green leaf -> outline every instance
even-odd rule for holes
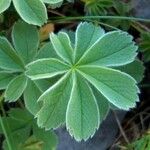
[[[53,133],[55,132],[50,131],[46,131],[43,129],[38,128],[35,124],[33,127],[33,133],[35,137],[39,140],[41,140],[43,144],[42,145],[42,150],[55,150],[58,143],[57,140],[58,140],[55,134]]]
[[[49,4],[51,8],[55,9],[56,8],[61,6],[63,2],[63,0],[42,0],[43,2]]]
[[[29,64],[27,67],[28,71],[27,69],[26,75],[32,79],[33,80],[46,78],[50,78],[57,75],[65,73],[69,68],[70,67],[66,64],[57,59],[52,58],[46,59],[46,58],[44,59],[40,59]]]
[[[6,88],[11,80],[14,78],[14,74],[13,76],[12,73],[4,71],[0,71],[0,90],[5,89],[6,89]]]
[[[137,93],[139,93],[139,90],[137,86],[136,85],[136,81],[130,76],[124,73],[113,69],[100,67],[86,66],[82,67],[80,67],[80,71],[79,71],[91,84],[97,88],[102,95],[108,99],[108,101],[109,101],[120,109],[129,110],[129,108],[135,107],[136,104],[139,100]]]
[[[78,75],[74,75],[73,82],[73,86],[71,94],[71,97],[68,104],[66,115],[66,123],[67,129],[68,129],[71,136],[74,136],[77,141],[81,141],[82,139],[87,140],[88,138],[93,136],[96,130],[99,126],[99,118],[100,120],[98,106],[96,102],[95,98],[88,84]]]
[[[104,30],[98,26],[95,26],[91,23],[83,22],[85,23],[80,23],[77,28],[75,36],[75,48],[74,52],[75,58],[74,58],[76,63],[77,62],[85,52],[88,48],[89,48],[100,38],[104,35]]]
[[[14,45],[15,49],[23,60],[24,60],[25,65],[26,64],[32,61],[35,56],[36,55],[39,43],[39,37],[38,32],[36,27],[32,25],[30,25],[22,21],[18,21],[18,23],[17,21],[13,27],[12,34],[12,38]]]
[[[113,68],[116,69],[126,73],[130,75],[139,83],[141,82],[144,76],[145,67],[144,67],[142,62],[139,60],[135,60],[135,61],[131,63],[124,66],[117,67]]]
[[[92,47],[88,49],[84,55],[82,57],[79,62],[79,64],[90,64],[100,66],[119,66],[127,64],[133,61],[135,58],[137,54],[136,52],[137,50],[137,46],[135,46],[133,41],[132,40],[133,38],[125,32],[119,31],[113,31],[107,33],[95,43]]]
[[[3,37],[0,37],[0,68],[8,70],[17,71],[22,71],[24,70],[24,66],[21,60],[17,54],[16,55],[15,51],[7,39]]]
[[[141,33],[140,50],[143,54],[144,61],[146,62],[150,61],[150,41],[149,43],[150,39],[150,32],[145,32]]]
[[[41,26],[42,25],[45,23],[46,23],[47,19],[47,13],[46,8],[44,4],[41,0],[20,0],[22,1],[18,0],[12,0],[15,8],[16,10],[19,14],[22,19],[26,22],[30,24]]]
[[[109,107],[109,102],[108,101],[96,88],[92,87],[93,93],[97,101],[98,107],[99,108],[100,120],[103,121],[106,117],[109,112],[110,108]]]
[[[58,56],[59,56],[65,61],[69,63],[72,63],[72,56],[73,50],[72,48],[70,39],[68,35],[64,32],[59,32],[58,35],[56,35],[53,33],[50,34],[50,39],[55,50]]]
[[[0,0],[0,14],[6,10],[7,9],[8,9],[11,3],[11,0]]]
[[[72,87],[72,79],[70,73],[69,73],[64,76],[55,84],[51,87],[45,92],[42,94],[38,101],[42,101],[43,103],[43,105],[41,109],[37,114],[36,116],[37,118],[38,124],[40,127],[44,127],[47,129],[55,128],[59,126],[64,123],[65,123],[66,113],[67,106],[70,96],[71,91],[70,90]]]
[[[83,139],[86,140],[93,135],[99,124],[106,116],[109,110],[111,104],[119,108],[127,110],[132,107],[134,107],[139,98],[138,97],[139,90],[134,79],[127,74],[117,70],[118,66],[128,64],[135,59],[137,46],[135,46],[131,36],[126,33],[119,31],[110,32],[105,34],[101,28],[89,23],[81,23],[78,27],[74,38],[74,34],[71,34],[70,39],[68,37],[67,32],[63,33],[61,32],[56,35],[52,33],[50,37],[53,46],[52,50],[48,45],[43,48],[44,51],[39,52],[38,58],[45,57],[46,59],[37,60],[28,65],[26,75],[30,77],[32,80],[39,79],[49,78],[50,81],[54,81],[53,83],[49,85],[46,79],[46,86],[43,86],[45,81],[41,81],[41,85],[37,86],[43,91],[43,87],[47,90],[39,97],[38,102],[41,102],[41,108],[37,114],[36,114],[38,125],[47,129],[56,128],[65,123],[71,135],[75,137],[75,139],[79,141]],[[55,58],[47,58],[51,53],[54,48],[58,57],[54,55]],[[123,70],[127,72],[132,68]],[[112,66],[116,69],[108,68]]]
[[[34,82],[28,79],[27,86],[24,92],[24,99],[25,105],[29,112],[30,111],[34,116],[40,109],[40,105],[37,101],[40,96],[42,93],[41,91]]]
[[[51,43],[49,42],[45,44],[40,48],[40,51],[39,49],[38,53],[36,57],[36,59],[49,58],[58,58],[58,57]]]
[[[22,75],[19,75],[10,82],[5,92],[5,101],[8,101],[13,102],[17,100],[19,100],[17,99],[21,96],[25,89],[27,84],[27,79],[25,75],[21,74]]]
[[[41,0],[45,3],[52,4],[56,4],[63,1],[64,0]]]

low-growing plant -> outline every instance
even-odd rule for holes
[[[3,145],[3,150],[26,150],[30,149],[37,150],[50,150],[56,149],[57,139],[53,130],[64,125],[70,134],[77,141],[86,140],[93,136],[102,122],[106,117],[111,109],[119,109],[127,111],[135,107],[137,102],[139,102],[139,96],[140,90],[137,84],[142,81],[144,70],[143,64],[138,58],[138,47],[129,33],[120,30],[110,31],[108,32],[98,25],[98,16],[94,24],[86,21],[79,23],[74,31],[62,30],[56,33],[53,32],[49,33],[50,41],[41,38],[39,32],[40,29],[34,25],[40,26],[47,22],[47,11],[46,6],[52,9],[61,6],[64,0],[12,0],[0,0],[0,13],[4,12],[13,3],[15,9],[23,20],[16,21],[13,26],[11,32],[11,38],[5,34],[1,34],[0,39],[0,90],[2,91],[0,99],[0,104],[3,115],[0,118],[0,132],[6,136]],[[120,9],[121,2],[116,7],[112,0],[103,0],[96,4],[95,0],[81,0],[87,3],[85,7],[90,8],[89,15],[93,11],[97,14],[112,6]],[[143,36],[143,41],[139,47],[144,49],[147,45],[147,36]],[[3,102],[9,105],[13,102],[13,108],[11,107],[5,112],[3,106]],[[69,2],[75,2],[72,0],[66,0]],[[64,21],[66,17],[62,17],[61,19]],[[118,25],[122,26],[122,22]],[[15,139],[12,137],[18,137]]]

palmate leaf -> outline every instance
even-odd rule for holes
[[[51,87],[44,92],[37,101],[43,102],[41,108],[37,114],[38,125],[47,129],[55,128],[66,122],[67,128],[72,136],[79,141],[83,139],[86,140],[94,134],[100,123],[106,116],[109,110],[110,103],[121,109],[128,110],[136,105],[139,100],[138,96],[139,90],[137,86],[137,82],[129,75],[120,71],[121,69],[125,72],[129,72],[133,66],[131,64],[124,69],[121,66],[131,63],[135,58],[137,54],[136,52],[137,48],[131,38],[133,37],[122,31],[117,31],[106,33],[101,28],[90,23],[80,23],[75,34],[75,40],[71,41],[66,33],[51,34],[50,37],[53,48],[59,57],[56,59],[46,58],[49,62],[46,66],[47,69],[43,71],[45,59],[38,60],[28,65],[26,75],[32,79],[32,80],[57,76],[59,71],[63,70],[61,78]],[[143,70],[141,73],[137,72],[138,74],[142,76]],[[142,79],[139,76],[137,80]]]
[[[14,45],[15,48],[10,44],[6,38],[2,37],[0,37],[0,68],[2,68],[0,71],[0,89],[4,89],[5,91],[5,100],[8,102],[13,102],[19,100],[19,99],[23,94],[26,108],[33,114],[35,115],[39,110],[40,109],[40,105],[41,104],[37,103],[37,100],[43,92],[45,90],[50,86],[52,85],[52,81],[47,81],[46,79],[37,81],[36,82],[32,81],[25,76],[23,75],[25,71],[25,65],[32,61],[37,59],[37,57],[42,58],[47,54],[47,50],[49,51],[46,47],[48,46],[43,46],[45,47],[46,51],[44,49],[44,53],[40,53],[43,49],[44,48],[41,48],[39,54],[38,52],[39,40],[38,31],[36,27],[32,25],[30,25],[22,21],[19,21],[14,24],[12,34],[12,41]],[[50,48],[49,57],[51,56],[51,48]],[[61,74],[63,69],[63,67],[62,66],[61,69]],[[45,63],[42,65],[46,65]],[[43,66],[40,67],[43,68]],[[63,62],[62,65],[63,66]]]

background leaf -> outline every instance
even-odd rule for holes
[[[24,70],[24,66],[21,60],[17,54],[16,55],[15,51],[7,39],[3,37],[0,37],[0,68],[8,70],[17,71],[22,71]]]
[[[41,91],[34,82],[35,81],[30,81],[32,80],[28,79],[27,86],[24,92],[24,99],[26,108],[34,115],[40,110],[40,105],[37,101],[40,96],[42,93]]]
[[[19,75],[10,82],[5,92],[5,101],[13,102],[17,100],[18,100],[18,99],[23,93],[26,87],[27,83],[27,79],[25,75],[21,74],[22,75]]]
[[[11,1],[12,0],[0,0],[0,14],[6,10],[7,8],[8,10],[9,5],[10,7]]]
[[[13,0],[13,3],[16,10],[19,14],[22,19],[26,22],[30,24],[41,26],[42,25],[45,23],[46,23],[47,19],[47,15],[46,8],[42,1],[40,0]]]
[[[12,34],[12,38],[14,45],[15,49],[20,56],[24,61],[25,65],[26,64],[32,61],[35,56],[36,55],[39,43],[39,37],[38,32],[36,27],[28,24],[22,21],[18,21],[18,23],[17,21],[13,27]]]
[[[11,80],[15,77],[14,76],[12,73],[4,71],[0,71],[0,91],[2,89],[6,89],[6,88]]]

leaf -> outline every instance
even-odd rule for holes
[[[93,86],[97,88],[102,95],[108,99],[108,101],[109,101],[120,109],[129,110],[129,108],[135,107],[136,102],[140,101],[139,100],[137,93],[139,93],[139,90],[137,86],[136,85],[136,81],[130,76],[122,72],[108,68],[99,67],[87,66],[83,66],[85,67],[80,67],[80,72]]]
[[[103,121],[106,117],[108,114],[110,109],[109,106],[109,102],[108,101],[96,88],[92,87],[93,93],[97,101],[98,107],[99,108],[100,120]]]
[[[3,71],[0,71],[0,90],[5,89],[7,88],[5,87],[7,87],[9,83],[14,77],[12,74],[12,73],[7,72]]]
[[[0,68],[8,70],[17,71],[22,71],[24,70],[24,66],[21,60],[17,54],[16,55],[15,51],[7,39],[3,37],[0,37]]]
[[[63,0],[42,0],[43,2],[49,4],[51,8],[55,9],[56,8],[61,6],[63,2]]]
[[[75,55],[74,53],[75,57],[74,55],[75,62],[77,62],[85,52],[85,50],[86,50],[92,46],[96,41],[104,35],[104,30],[98,26],[95,26],[91,23],[83,22],[85,23],[80,23],[77,28],[75,36],[75,49],[74,51]]]
[[[47,58],[43,59],[40,59],[31,63],[27,66],[28,72],[27,70],[26,75],[32,79],[33,80],[39,79],[48,78],[61,74],[65,73],[69,68],[70,67],[66,64],[62,62],[57,59],[52,58],[46,59]]]
[[[19,146],[21,150],[42,150],[43,143],[44,142],[39,140],[34,136],[32,136],[28,138],[24,143]]]
[[[135,58],[137,54],[136,52],[137,50],[137,46],[135,46],[133,41],[132,40],[132,36],[128,35],[126,32],[118,31],[113,31],[108,33],[107,33],[95,43],[92,47],[88,49],[84,55],[83,55],[78,64],[90,64],[100,66],[119,66],[127,64],[133,61]]]
[[[11,3],[11,0],[0,0],[0,14],[6,10],[7,9],[8,9]]]
[[[69,73],[64,76],[55,84],[51,87],[45,92],[44,92],[38,100],[43,102],[43,105],[41,109],[37,114],[36,116],[37,118],[37,122],[40,127],[44,127],[47,129],[55,128],[59,126],[65,122],[65,119],[67,106],[70,96],[71,91],[70,90],[72,87],[72,79],[70,73]]]
[[[69,63],[72,63],[72,54],[73,50],[71,44],[70,38],[69,37],[66,33],[62,32],[59,32],[58,35],[56,35],[53,33],[50,34],[50,39],[52,43],[53,47],[55,50],[58,56],[60,57],[65,61]]]
[[[82,139],[87,140],[88,138],[93,136],[96,130],[99,126],[99,115],[98,106],[96,102],[95,98],[92,92],[92,91],[86,82],[78,75],[74,75],[73,82],[73,87],[71,93],[71,97],[68,104],[66,115],[66,125],[69,132],[71,136],[74,136],[77,141],[81,141]]]
[[[37,25],[40,26],[44,24],[45,22],[46,24],[47,18],[47,13],[46,8],[44,4],[41,0],[20,0],[22,1],[18,0],[12,0],[15,8],[18,13],[23,20],[29,24]]]
[[[40,96],[42,93],[41,91],[34,82],[35,81],[32,81],[28,79],[27,86],[24,92],[24,98],[25,106],[28,110],[30,112],[34,115],[40,110],[40,105],[37,101]]]
[[[18,99],[23,93],[26,87],[27,83],[27,79],[25,75],[21,74],[22,75],[19,75],[10,82],[5,92],[5,101],[13,102],[17,100],[18,100]]]
[[[42,150],[55,150],[58,143],[57,140],[58,140],[55,134],[53,133],[55,132],[50,131],[46,131],[43,129],[38,128],[35,124],[33,127],[33,133],[35,137],[39,140],[41,140],[43,144],[42,145]]]
[[[47,43],[45,43],[40,49],[37,54],[36,59],[48,58],[52,57],[50,58],[58,58],[58,57],[54,49],[53,48],[52,44],[49,42]]]
[[[140,49],[140,50],[143,54],[143,57],[145,62],[149,62],[150,60],[150,41],[149,43],[150,39],[150,32],[144,32],[142,33],[141,34]]]
[[[15,49],[22,59],[23,59],[25,64],[26,64],[32,61],[35,56],[36,55],[39,43],[39,37],[38,32],[36,27],[32,25],[30,25],[22,21],[18,21],[18,23],[17,21],[13,27],[12,34],[12,38],[14,45]]]
[[[38,102],[41,102],[41,109],[36,114],[38,126],[48,129],[57,128],[62,124],[66,123],[67,128],[72,136],[74,136],[77,141],[86,140],[94,134],[99,125],[99,122],[106,118],[110,105],[114,105],[120,109],[129,110],[129,108],[135,107],[136,102],[139,100],[138,94],[139,90],[134,79],[127,74],[117,70],[118,66],[122,66],[129,63],[135,59],[137,46],[135,46],[131,36],[127,35],[127,33],[119,31],[111,32],[104,34],[104,30],[90,23],[81,23],[78,27],[74,38],[74,34],[66,32],[65,33],[59,32],[57,35],[52,33],[50,37],[53,46],[52,50],[49,44],[42,48],[36,58],[46,57],[46,59],[41,59],[31,63],[27,67],[27,71],[26,75],[33,80],[36,79],[46,79],[46,86],[43,86],[45,83],[41,81],[40,89],[48,89],[39,97]],[[122,71],[128,71],[132,69],[128,66]],[[50,81],[55,81],[49,86],[48,77]],[[53,55],[54,50],[57,52]],[[114,69],[109,68],[114,66]]]
[[[54,24],[50,23],[48,24],[44,25],[46,26],[41,27],[39,31],[40,37],[40,41],[43,41],[49,38],[49,33],[53,32],[54,30]]]
[[[141,61],[137,59],[138,60],[136,60],[133,62],[124,66],[117,67],[113,68],[116,69],[126,73],[130,75],[139,83],[141,82],[144,76],[145,67],[144,67],[142,62]]]
[[[4,123],[5,127],[7,125],[9,125],[10,132],[8,132],[8,128],[6,128],[6,131],[8,135],[9,139],[11,139],[12,140],[10,144],[13,144],[13,150],[28,150],[33,148],[33,150],[34,150],[37,148],[39,148],[39,150],[53,150],[53,148],[55,148],[57,143],[57,139],[56,136],[53,131],[48,131],[48,132],[42,129],[38,128],[36,123],[35,122],[33,117],[26,109],[14,108],[15,109],[11,109],[8,113],[9,116],[7,117],[3,117],[2,119]],[[9,150],[6,140],[3,142],[3,146],[4,150]],[[2,132],[1,131],[1,125],[0,127],[0,133],[4,133]],[[32,130],[32,134],[31,132]]]

